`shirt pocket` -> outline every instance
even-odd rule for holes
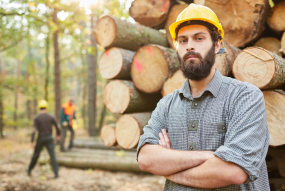
[[[227,128],[226,121],[219,121],[221,122],[206,123],[204,126],[204,135],[203,139],[204,145],[204,149],[207,150],[215,151],[222,145],[224,145],[225,137],[227,130]]]

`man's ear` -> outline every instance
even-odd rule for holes
[[[215,53],[216,55],[219,51],[221,47],[221,43],[219,39],[215,44]]]

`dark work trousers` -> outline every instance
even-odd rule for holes
[[[53,135],[50,135],[46,136],[38,137],[35,148],[33,156],[31,162],[29,166],[29,172],[31,172],[31,171],[34,167],[37,162],[37,161],[44,146],[46,147],[50,156],[50,159],[51,165],[53,169],[55,176],[56,177],[58,177],[58,165],[57,163],[55,154],[54,149],[54,140],[52,136]]]
[[[68,129],[71,133],[69,144],[69,148],[72,148],[73,146],[74,131],[72,126],[68,126],[66,127],[62,127],[61,139],[60,148],[63,149],[64,149],[64,144],[67,132]]]

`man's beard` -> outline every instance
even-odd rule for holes
[[[184,77],[185,77],[188,79],[196,81],[200,81],[205,78],[210,74],[212,66],[214,65],[215,61],[215,46],[213,45],[212,47],[207,53],[204,59],[202,57],[200,53],[191,51],[192,52],[188,52],[183,56],[182,60],[178,54],[178,56],[180,64],[180,68],[183,73]],[[195,55],[199,60],[200,61],[192,60],[186,60],[189,55]]]

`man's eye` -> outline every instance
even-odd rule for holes
[[[199,41],[203,40],[203,37],[198,37],[197,40]]]
[[[185,43],[187,41],[183,39],[184,40],[180,40],[180,43]]]

